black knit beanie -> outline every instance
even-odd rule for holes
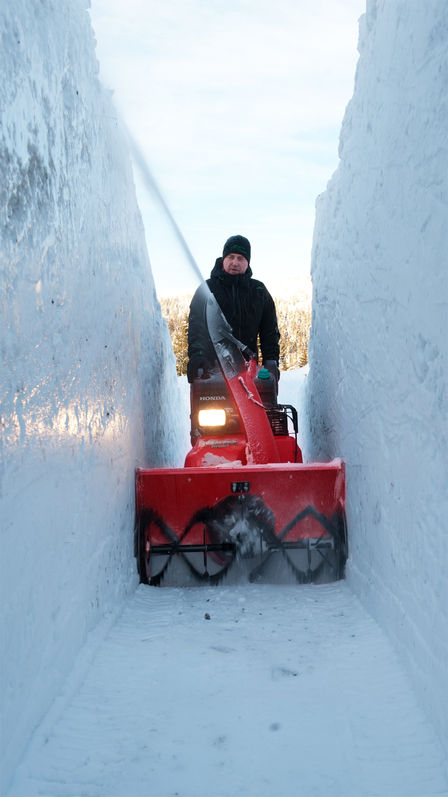
[[[236,235],[230,237],[226,242],[223,249],[223,258],[230,254],[235,253],[242,254],[247,260],[250,264],[251,251],[250,243],[247,238],[240,235]]]

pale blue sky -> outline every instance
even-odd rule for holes
[[[92,0],[91,14],[97,40],[97,50],[103,83],[113,89],[117,105],[143,152],[205,278],[229,235],[240,233],[251,239],[253,272],[277,295],[298,287],[309,275],[315,199],[324,189],[338,163],[338,138],[345,108],[352,95],[357,56],[358,19],[365,9],[364,0],[159,0]],[[142,189],[137,176],[139,199],[147,234],[149,253],[159,295],[193,291],[196,283],[158,210]]]

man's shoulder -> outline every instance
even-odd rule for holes
[[[269,293],[264,283],[259,280],[252,278],[250,278],[249,282],[251,289],[252,290],[258,293],[262,294],[269,295]]]

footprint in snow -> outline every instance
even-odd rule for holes
[[[291,677],[296,677],[299,675],[298,671],[293,670],[283,667],[276,667],[271,669],[271,676],[273,680],[278,680],[282,678]]]
[[[235,652],[235,649],[229,647],[223,646],[218,646],[210,646],[210,649],[222,653],[228,653]]]

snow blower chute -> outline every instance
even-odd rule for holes
[[[209,333],[219,361],[214,372],[195,380],[191,387],[191,434],[193,447],[187,455],[184,468],[138,469],[136,475],[136,552],[141,582],[156,585],[161,583],[188,584],[198,582],[217,583],[236,563],[250,581],[282,581],[286,572],[300,583],[334,580],[343,577],[347,548],[345,521],[345,476],[343,463],[338,459],[328,463],[304,464],[297,442],[297,414],[293,406],[277,404],[276,372],[272,369],[257,366],[254,356],[235,338],[214,297],[204,284],[204,309]]]

